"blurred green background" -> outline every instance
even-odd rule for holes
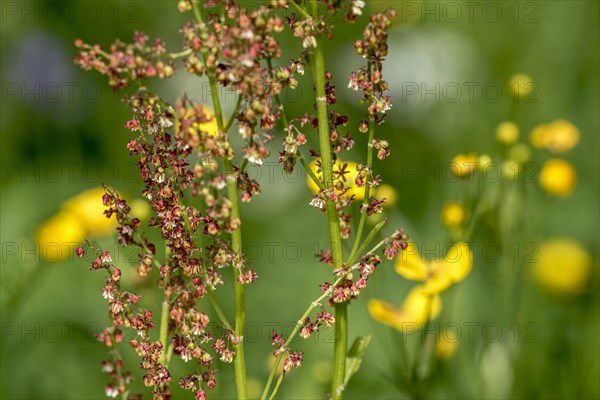
[[[475,263],[470,277],[443,295],[445,311],[431,326],[459,328],[460,342],[452,359],[435,362],[425,374],[426,398],[599,398],[598,193],[599,149],[599,5],[598,1],[466,2],[367,1],[366,14],[390,5],[399,11],[398,21],[390,32],[390,52],[383,75],[389,81],[394,107],[376,135],[390,141],[392,156],[374,166],[385,182],[397,188],[398,200],[389,213],[388,231],[403,226],[415,242],[440,256],[449,238],[439,219],[443,202],[461,200],[465,187],[443,171],[455,153],[489,153],[495,161],[505,156],[494,135],[497,124],[512,117],[521,129],[523,143],[534,126],[561,118],[571,121],[581,132],[580,144],[564,157],[577,169],[578,183],[570,198],[556,199],[540,196],[536,179],[519,183],[519,208],[504,210],[528,228],[499,243],[498,226],[481,224],[474,229]],[[98,74],[82,71],[72,64],[75,37],[106,46],[116,38],[129,41],[137,29],[164,40],[172,53],[182,49],[178,29],[192,15],[178,13],[175,1],[108,1],[52,2],[3,1],[1,5],[1,234],[1,286],[2,336],[1,398],[11,399],[102,399],[106,377],[99,370],[106,351],[93,337],[107,322],[106,305],[101,296],[104,277],[89,271],[89,262],[73,258],[56,262],[46,259],[34,236],[42,223],[58,211],[64,201],[84,190],[107,183],[135,199],[143,187],[125,145],[131,136],[122,126],[131,115]],[[327,245],[326,218],[307,205],[310,197],[303,173],[285,178],[273,155],[270,164],[249,171],[261,182],[263,194],[242,208],[246,254],[260,277],[248,290],[247,365],[253,393],[262,390],[268,370],[272,329],[288,332],[311,300],[318,296],[318,285],[330,278],[330,269],[314,261],[314,253]],[[411,284],[395,274],[388,260],[373,278],[365,295],[351,305],[350,336],[374,334],[361,369],[347,389],[347,398],[408,398],[401,374],[409,369],[420,334],[403,335],[370,319],[365,304],[371,295],[399,305]],[[528,250],[536,252],[541,241],[564,236],[577,241],[592,256],[592,271],[584,293],[569,296],[547,293],[528,279]],[[363,62],[352,49],[366,22],[365,16],[354,25],[340,23],[326,50],[327,63],[338,89],[337,110],[350,116],[352,130],[363,113],[355,93],[346,88],[348,75]],[[305,365],[284,381],[281,398],[321,398],[328,387],[333,329],[294,345],[305,351]],[[179,69],[176,78],[148,84],[169,101],[185,92],[198,101],[209,101],[207,85]],[[307,71],[299,91],[286,93],[288,117],[312,111],[312,88]],[[520,72],[528,74],[537,88],[528,100],[516,105],[508,90],[509,77]],[[230,367],[219,379],[211,398],[231,398],[236,394]],[[117,250],[117,264],[134,272],[131,254],[117,248],[115,237],[98,238],[105,248]],[[287,34],[282,35],[285,61],[299,53],[299,42]],[[357,146],[342,158],[365,162],[364,137],[356,133]],[[520,272],[512,292],[506,292],[506,265],[515,265]],[[232,315],[232,287],[228,285],[217,292],[228,313]],[[148,287],[140,289],[148,306],[156,310],[161,299]],[[126,348],[126,359],[134,374],[139,372],[137,357]],[[536,151],[529,161],[537,166],[550,156]],[[226,110],[234,105],[235,95],[223,92]],[[481,251],[497,245],[502,247],[498,256]],[[310,143],[317,147],[316,134],[310,133]],[[187,365],[175,363],[176,370],[184,371]],[[174,384],[175,397],[185,396]]]

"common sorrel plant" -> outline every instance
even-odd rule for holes
[[[373,155],[382,160],[391,154],[386,141],[375,136],[376,127],[383,122],[392,102],[382,76],[384,59],[387,54],[387,30],[396,14],[392,9],[371,16],[354,48],[366,64],[348,77],[348,87],[363,94],[364,114],[350,117],[335,111],[337,90],[327,69],[323,43],[334,34],[333,16],[345,15],[346,22],[355,22],[362,13],[364,2],[273,0],[246,10],[243,1],[221,0],[199,1],[183,0],[178,3],[179,12],[191,12],[193,19],[181,27],[183,48],[169,53],[161,39],[150,40],[144,33],[135,32],[132,44],[117,40],[107,49],[75,40],[79,51],[74,61],[83,68],[96,70],[107,77],[110,87],[123,93],[133,116],[124,125],[134,135],[127,145],[138,166],[145,185],[143,196],[149,200],[154,214],[148,224],[160,230],[165,254],[143,233],[139,220],[130,216],[130,207],[115,189],[107,187],[103,199],[107,216],[116,215],[120,245],[137,247],[140,277],[158,272],[157,286],[162,292],[162,310],[158,318],[143,306],[143,299],[121,287],[121,271],[112,263],[111,255],[86,241],[87,246],[97,255],[91,269],[109,272],[102,294],[108,301],[111,325],[98,336],[110,349],[110,356],[101,367],[112,378],[105,391],[110,397],[140,398],[127,388],[133,376],[127,372],[118,348],[128,329],[137,334],[129,343],[142,359],[143,380],[155,399],[169,398],[173,378],[182,388],[193,391],[196,399],[202,399],[219,381],[214,359],[233,364],[238,399],[247,399],[246,368],[243,333],[247,311],[245,289],[258,275],[242,253],[243,214],[239,203],[249,203],[261,189],[245,170],[249,164],[261,165],[271,154],[267,145],[277,136],[282,145],[278,158],[286,174],[302,167],[319,190],[306,203],[327,216],[331,250],[320,252],[320,261],[333,266],[332,282],[325,282],[288,337],[274,331],[271,338],[276,359],[264,388],[262,399],[275,397],[286,373],[302,364],[304,354],[289,347],[296,335],[306,338],[323,327],[335,326],[335,338],[331,398],[340,399],[350,376],[356,371],[367,340],[359,338],[348,354],[348,306],[367,285],[368,279],[382,260],[377,254],[380,249],[389,260],[407,247],[407,236],[401,228],[372,246],[385,223],[385,218],[369,232],[365,232],[367,216],[382,213],[385,199],[373,197],[381,179],[373,170]],[[190,74],[209,79],[213,104],[209,106],[194,101],[192,92],[170,104],[144,86],[146,79],[171,77],[182,67]],[[280,95],[285,88],[295,89],[306,68],[313,76],[307,92],[314,88],[314,107],[301,115],[288,116]],[[232,268],[235,291],[235,317],[232,321],[225,315],[213,291],[225,283],[225,268]],[[283,61],[277,36],[288,27],[298,39],[298,57]],[[357,135],[367,135],[366,157],[352,169],[339,154],[352,149]],[[174,355],[195,365],[194,372],[182,377],[174,377],[168,368]],[[221,87],[237,93],[237,103],[231,115],[225,115],[219,96]],[[208,296],[220,321],[220,329],[215,329],[198,302]],[[232,135],[240,136],[244,145],[233,146]],[[352,221],[351,210],[359,207],[359,221]],[[277,367],[283,361],[283,371],[275,381]],[[308,148],[312,141],[318,143],[318,149]],[[81,246],[76,252],[82,257],[85,250]]]

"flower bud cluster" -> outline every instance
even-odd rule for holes
[[[375,118],[376,123],[381,123],[384,118],[387,111],[392,108],[391,97],[383,94],[389,89],[388,84],[382,77],[383,61],[387,55],[388,51],[388,35],[387,31],[396,15],[394,10],[389,9],[382,13],[372,15],[369,23],[365,29],[363,35],[363,39],[355,41],[355,48],[357,53],[367,60],[367,66],[363,67],[358,70],[351,73],[348,85],[349,88],[356,91],[361,90],[363,93],[363,102],[368,104],[368,116]],[[366,120],[363,124],[363,131],[366,124]]]
[[[103,50],[100,45],[90,45],[85,43],[80,39],[75,40],[75,46],[81,51],[74,57],[74,62],[86,70],[94,69],[101,74],[107,76],[109,85],[116,90],[129,87],[131,82],[154,77],[167,78],[175,75],[175,69],[172,62],[165,53],[165,44],[159,39],[149,42],[148,36],[141,32],[134,33],[133,43],[129,44],[117,40],[111,44],[108,51]]]

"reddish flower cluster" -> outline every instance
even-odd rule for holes
[[[175,72],[172,62],[165,54],[165,45],[159,38],[149,43],[148,36],[141,32],[135,32],[133,44],[127,44],[117,40],[112,43],[108,52],[104,51],[100,45],[89,46],[80,39],[75,40],[75,47],[81,49],[73,61],[87,71],[93,69],[108,77],[108,83],[114,89],[127,88],[130,82],[153,77],[166,78],[173,76]]]
[[[192,53],[184,60],[188,72],[201,76],[205,74],[213,76],[221,86],[233,91],[240,96],[240,106],[237,113],[238,131],[247,142],[243,150],[244,156],[249,162],[260,165],[269,154],[266,144],[272,139],[275,123],[280,117],[273,97],[280,94],[285,87],[294,88],[298,85],[294,75],[297,69],[292,66],[283,66],[271,67],[271,60],[281,57],[281,49],[274,35],[284,29],[284,22],[275,14],[274,10],[286,6],[285,2],[270,2],[255,9],[249,10],[231,1],[220,3],[206,4],[207,22],[190,22],[181,29],[184,39],[184,47]],[[260,62],[268,62],[267,69]],[[218,5],[215,12],[211,13],[213,7]],[[216,12],[224,8],[224,12],[220,14]]]
[[[387,31],[396,15],[394,10],[389,9],[385,12],[372,15],[369,23],[365,29],[363,34],[364,38],[355,42],[355,48],[358,54],[369,61],[367,65],[352,73],[350,77],[348,87],[354,90],[359,90],[363,91],[364,100],[369,104],[368,109],[369,116],[373,116],[378,123],[382,122],[386,112],[392,107],[391,102],[391,97],[382,94],[388,90],[388,85],[386,81],[382,79],[382,62],[387,55],[388,51],[388,36]]]
[[[113,265],[111,255],[87,243],[97,257],[92,262],[92,270],[107,270],[108,277],[102,291],[107,301],[111,325],[100,333],[99,339],[112,350],[102,368],[111,378],[105,393],[111,397],[137,398],[126,389],[132,378],[125,369],[116,345],[124,341],[124,331],[129,330],[136,335],[129,343],[141,358],[145,385],[153,388],[154,399],[168,399],[173,378],[167,367],[172,354],[195,365],[195,372],[180,379],[178,384],[202,400],[216,384],[215,358],[229,364],[235,359],[242,340],[230,328],[218,333],[210,329],[208,315],[197,308],[201,300],[223,283],[222,268],[234,268],[237,285],[253,283],[257,277],[231,239],[241,226],[237,205],[223,190],[238,191],[242,202],[248,202],[260,192],[260,186],[245,170],[247,163],[261,164],[269,155],[268,144],[273,138],[277,120],[283,121],[283,147],[279,159],[285,171],[291,174],[298,158],[306,165],[300,148],[308,142],[308,131],[319,128],[318,118],[309,114],[287,121],[279,96],[283,89],[297,87],[296,74],[303,74],[319,38],[332,35],[324,15],[317,21],[304,12],[300,18],[293,14],[285,19],[294,35],[302,40],[303,52],[288,65],[272,65],[282,54],[276,35],[284,30],[285,24],[277,13],[288,6],[287,0],[274,0],[251,10],[243,7],[244,3],[230,0],[208,0],[198,3],[182,0],[177,4],[180,11],[195,11],[196,21],[186,23],[180,30],[183,38],[182,52],[169,54],[160,40],[150,41],[145,34],[136,32],[132,44],[115,41],[106,52],[99,46],[76,41],[79,52],[74,62],[87,70],[93,69],[106,76],[110,86],[116,90],[137,84],[139,90],[126,99],[133,115],[123,126],[134,135],[126,147],[136,159],[144,186],[142,194],[150,203],[153,214],[147,224],[159,231],[165,246],[164,258],[143,234],[140,219],[131,217],[129,204],[109,187],[103,197],[107,217],[116,216],[120,245],[136,247],[138,255],[137,273],[141,278],[157,274],[157,285],[164,293],[160,340],[151,340],[149,332],[155,328],[152,312],[140,306],[140,296],[121,289],[121,270]],[[360,132],[369,132],[373,120],[380,124],[391,105],[386,82],[381,79],[382,62],[387,53],[387,31],[394,12],[374,15],[355,49],[368,60],[368,66],[352,74],[349,87],[363,90],[368,107],[367,117],[357,125]],[[184,95],[170,105],[141,85],[150,77],[168,78],[175,73],[173,61],[181,57],[185,68],[191,74],[209,77],[214,97],[218,101],[217,86],[238,93],[239,101],[229,121],[225,121],[216,102],[214,113]],[[348,302],[360,294],[381,259],[370,252],[354,265],[335,269],[336,285],[324,284],[322,299],[328,298],[330,303]],[[335,204],[343,239],[350,237],[352,196],[346,195],[349,189],[342,184],[327,185],[312,199],[315,206],[323,211],[328,200]],[[349,118],[329,107],[327,119],[329,139],[334,156],[353,147],[355,143],[348,130]],[[296,326],[303,338],[335,323],[334,316],[321,305],[314,321],[308,316]],[[275,356],[284,354],[283,368],[286,372],[302,364],[303,353],[289,349],[283,338],[274,332]],[[342,10],[352,23],[361,14],[365,1],[322,1],[332,16]],[[369,166],[358,165],[355,186],[374,188],[381,182]],[[399,230],[386,244],[385,256],[393,257],[406,247],[406,234]],[[245,157],[242,165],[233,165],[235,153],[228,133],[235,122],[244,144],[238,155]],[[338,97],[331,74],[327,72],[324,98],[315,101],[334,106]],[[361,211],[369,215],[381,212],[384,199],[368,198]],[[389,155],[388,142],[374,138],[369,144],[381,160]],[[333,264],[333,252],[325,251],[319,255],[322,262]],[[334,172],[347,182],[348,164],[344,164]],[[196,197],[195,206],[188,205],[190,197]],[[311,157],[318,159],[319,153],[311,149]],[[79,248],[76,255],[82,257],[86,250]]]
[[[298,351],[294,351],[285,345],[285,339],[274,330],[271,337],[272,341],[272,345],[277,347],[273,354],[277,357],[278,356],[283,353],[286,355],[283,365],[283,370],[288,373],[292,368],[301,366],[303,359],[303,352]]]
[[[310,317],[306,318],[300,331],[300,336],[306,339],[312,334],[320,330],[321,326],[330,327],[335,323],[335,319],[334,315],[330,313],[326,310],[324,306],[320,305],[321,311],[317,315],[316,321],[311,321]]]
[[[384,255],[390,260],[396,258],[399,254],[401,250],[405,250],[408,246],[407,242],[409,238],[403,229],[395,231],[390,240],[388,240],[386,248],[384,250]]]
[[[111,379],[104,390],[108,397],[129,396],[127,386],[132,380],[131,373],[125,370],[123,366],[123,361],[116,345],[124,341],[123,328],[134,328],[143,343],[151,343],[148,332],[154,328],[151,312],[137,307],[139,296],[121,289],[120,284],[121,270],[112,265],[112,258],[109,252],[103,252],[90,243],[86,242],[96,256],[92,263],[92,270],[104,269],[109,273],[103,291],[103,297],[107,300],[111,325],[103,330],[98,335],[98,339],[111,349],[109,359],[102,362],[102,370],[108,374]],[[80,258],[86,253],[83,248],[79,247],[76,252]],[[159,358],[161,349],[156,349]]]

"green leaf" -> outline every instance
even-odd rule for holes
[[[348,353],[346,361],[346,369],[344,383],[344,387],[347,385],[351,377],[359,370],[365,350],[369,343],[371,339],[371,335],[366,336],[360,336],[356,338]]]

